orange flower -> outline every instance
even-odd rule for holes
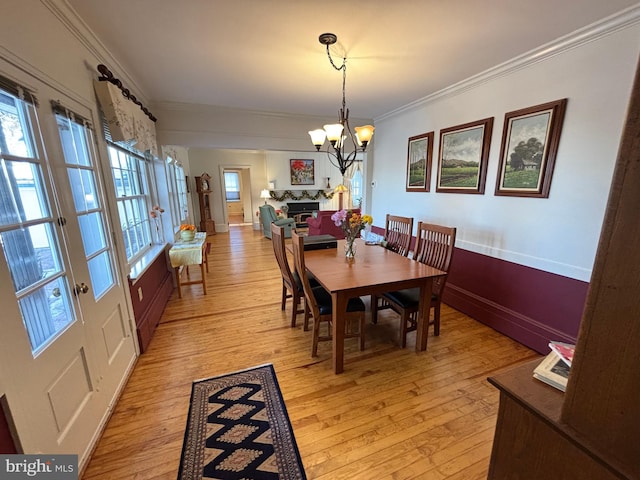
[[[181,225],[180,226],[180,231],[190,230],[191,231],[195,231],[196,229],[195,225],[191,224],[183,224]]]

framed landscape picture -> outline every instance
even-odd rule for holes
[[[314,185],[315,181],[314,176],[314,159],[290,159],[290,175],[291,185]]]
[[[567,102],[567,98],[555,101],[507,113],[505,117],[500,155],[500,164],[495,191],[495,195],[548,198],[555,160],[558,146]]]
[[[406,188],[406,192],[428,192],[430,188],[433,143],[434,139],[434,132],[427,133],[411,137],[408,141],[407,167]]]
[[[485,186],[487,166],[493,122],[493,117],[440,130],[440,139],[436,191],[446,193],[460,193],[483,194]]]

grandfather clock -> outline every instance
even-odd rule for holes
[[[213,235],[216,233],[215,228],[215,224],[211,216],[210,193],[211,195],[210,182],[211,178],[207,173],[203,173],[200,177],[195,177],[196,181],[196,188],[199,200],[200,218],[200,223],[199,230],[204,232],[208,235]]]

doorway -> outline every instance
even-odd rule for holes
[[[251,200],[249,184],[250,168],[233,167],[235,168],[223,168],[223,175],[227,221],[229,227],[251,224],[252,220],[251,215]]]

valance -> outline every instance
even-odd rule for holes
[[[105,81],[94,80],[94,88],[104,115],[110,129],[111,137],[114,142],[135,142],[135,148],[139,151],[144,152],[150,150],[153,155],[157,157],[157,146],[155,124],[140,108],[137,104],[124,97],[120,89],[109,82]]]

